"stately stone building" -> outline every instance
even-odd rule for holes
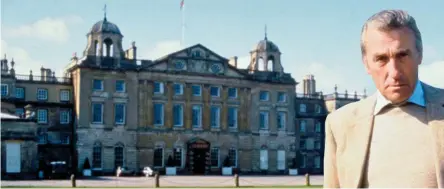
[[[237,171],[251,173],[257,172],[284,173],[289,169],[296,155],[302,156],[298,168],[304,172],[322,173],[322,169],[324,120],[328,112],[325,105],[326,101],[321,93],[316,92],[313,75],[303,79],[304,94],[296,94],[296,81],[290,74],[285,72],[281,62],[281,53],[276,44],[265,38],[259,41],[250,52],[251,56],[250,63],[247,69],[237,68],[237,57],[225,58],[200,44],[193,45],[155,60],[145,60],[137,59],[137,48],[134,41],[129,49],[124,50],[122,46],[123,35],[118,27],[105,18],[93,25],[87,36],[86,46],[81,57],[74,56],[65,71],[67,76],[57,79],[50,69],[42,68],[40,77],[31,74],[26,76],[15,75],[13,68],[9,70],[6,62],[4,74],[2,70],[2,100],[16,105],[16,114],[23,114],[23,107],[32,103],[39,125],[39,158],[64,159],[71,163],[73,155],[69,149],[75,146],[77,167],[81,170],[84,162],[88,159],[95,173],[112,173],[121,165],[137,171],[144,167],[149,166],[162,171],[168,166],[178,167],[178,174],[220,174],[221,167],[231,166]],[[75,130],[71,137],[70,128]],[[47,149],[54,149],[52,153]]]

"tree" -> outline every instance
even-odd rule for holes
[[[168,158],[167,163],[167,167],[174,167],[175,166],[175,162],[172,157],[171,154]]]
[[[84,170],[89,169],[91,168],[88,158],[86,158],[84,162],[83,167]]]
[[[223,163],[223,167],[231,167],[231,164],[229,156],[225,156],[227,157],[225,158]]]

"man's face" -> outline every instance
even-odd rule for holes
[[[399,103],[408,99],[413,92],[417,81],[418,69],[419,64],[421,64],[422,58],[415,46],[415,38],[412,31],[407,28],[398,29],[389,31],[383,31],[369,27],[365,36],[364,37],[366,53],[363,57],[363,61],[367,71],[372,77],[376,87],[384,97],[393,103]]]

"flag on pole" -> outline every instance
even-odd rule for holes
[[[181,11],[183,8],[184,4],[184,0],[181,0],[180,7]]]

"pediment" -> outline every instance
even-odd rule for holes
[[[163,71],[173,71],[193,73],[200,74],[205,74],[218,76],[218,75],[222,76],[237,77],[241,78],[245,77],[242,72],[233,67],[228,64],[228,59],[225,58],[215,53],[204,46],[200,44],[195,45],[170,54],[163,57],[155,61],[156,63],[152,65],[150,69],[154,70]]]

